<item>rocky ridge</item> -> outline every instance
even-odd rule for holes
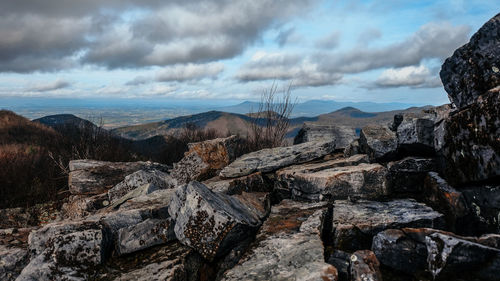
[[[82,160],[71,161],[69,183],[71,196],[58,214],[42,225],[31,222],[20,209],[0,210],[6,228],[0,230],[0,280],[332,280],[500,280],[500,158],[499,83],[498,74],[500,14],[485,25],[442,66],[441,78],[453,104],[431,109],[419,115],[396,115],[392,124],[364,127],[358,140],[350,133],[343,138],[333,137],[342,131],[333,127],[305,129],[298,144],[254,152],[241,156],[237,155],[238,137],[232,137],[191,144],[189,152],[173,169],[151,162],[117,163]],[[323,137],[317,137],[321,131],[330,131]]]

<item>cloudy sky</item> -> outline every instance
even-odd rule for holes
[[[471,35],[486,21],[500,11],[500,2],[489,0],[432,0],[400,1],[390,0],[356,1],[324,0],[93,0],[77,1],[55,0],[0,0],[0,104],[2,97],[93,98],[185,99],[218,101],[258,99],[261,92],[275,81],[281,85],[293,84],[293,94],[301,100],[318,99],[330,99],[342,101],[400,102],[422,104],[442,104],[448,101],[438,76],[440,65],[455,49],[468,41]]]

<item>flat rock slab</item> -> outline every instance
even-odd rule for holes
[[[224,193],[230,195],[236,194],[240,194],[243,192],[271,192],[273,189],[273,183],[264,176],[261,172],[257,172],[249,175],[237,178],[227,179],[222,179],[218,176],[203,182],[206,185],[212,190],[216,192]]]
[[[226,271],[222,280],[330,280],[338,280],[336,268],[324,262],[324,250],[322,241],[320,237],[321,233],[322,219],[327,207],[327,203],[320,203],[304,204],[288,200],[284,200],[278,205],[273,206],[269,217],[259,231],[256,240],[247,253],[234,268]]]
[[[200,181],[208,179],[214,176],[222,169],[228,165],[239,156],[239,147],[241,140],[236,136],[232,136],[227,138],[219,138],[202,142],[188,144],[189,150],[185,154],[184,158],[177,163],[175,163],[171,175],[177,180],[179,184],[185,184],[191,181]]]
[[[174,229],[175,222],[170,218],[165,219],[148,219],[138,224],[123,228],[118,231],[117,252],[120,255],[127,254],[172,241],[176,239]]]
[[[436,165],[434,159],[413,157],[408,157],[401,160],[390,162],[387,165],[388,172],[387,179],[388,192],[395,197],[399,197],[411,195],[412,198],[421,197],[424,189],[424,182],[428,172],[435,171],[436,169]]]
[[[228,252],[240,242],[254,235],[261,224],[260,216],[253,206],[246,204],[237,198],[221,193],[215,193],[207,187],[199,182],[194,181],[186,185],[177,188],[175,194],[169,206],[169,212],[171,217],[175,219],[175,233],[178,240],[182,243],[195,249],[204,257],[210,261],[222,256]]]
[[[391,160],[397,152],[398,144],[396,133],[390,130],[388,127],[380,125],[368,125],[361,130],[359,141],[360,151],[367,154],[372,162],[379,161],[386,161]]]
[[[294,144],[297,144],[314,141],[335,141],[336,149],[343,149],[349,145],[353,141],[357,138],[354,128],[345,126],[327,125],[305,124],[299,131],[294,139]]]
[[[386,202],[380,202],[360,200],[355,203],[343,200],[339,200],[335,201],[333,211],[333,227],[332,240],[335,247],[341,250],[350,251],[354,251],[364,249],[370,249],[373,237],[379,232],[391,228],[420,227],[436,228],[439,229],[445,226],[443,215],[435,211],[429,207],[412,199],[399,199]]]
[[[470,42],[456,50],[443,64],[440,74],[444,87],[451,101],[460,109],[476,102],[479,96],[483,94],[490,89],[500,84],[500,14],[497,15],[484,24],[472,37]]]
[[[302,172],[295,170],[284,171],[277,174],[280,181],[291,190],[292,198],[304,200],[310,200],[315,201],[353,198],[360,199],[375,199],[383,197],[387,195],[386,188],[386,178],[387,170],[381,164],[368,164],[362,163],[356,166],[350,166],[340,167],[311,172],[306,169]]]
[[[113,203],[131,191],[146,184],[150,184],[154,185],[158,189],[162,189],[175,188],[178,182],[166,173],[155,169],[150,170],[140,170],[131,174],[126,176],[124,180],[116,185],[108,191],[109,200]]]
[[[69,163],[70,171],[68,183],[71,194],[82,194],[93,195],[105,192],[120,182],[123,181],[126,176],[140,170],[156,169],[159,170],[166,171],[167,167],[163,165],[150,162],[112,162],[89,160],[74,160]]]
[[[281,147],[265,149],[247,154],[237,159],[232,163],[220,172],[220,176],[224,178],[231,178],[245,176],[257,172],[271,172],[290,165],[303,163],[320,158],[331,153],[335,150],[335,142],[323,142],[312,142],[295,145],[287,147]]]

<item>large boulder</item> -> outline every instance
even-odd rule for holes
[[[444,160],[443,168],[447,179],[449,183],[455,186],[462,185],[473,182],[498,179],[500,176],[500,142],[498,138],[500,134],[500,88],[497,88],[477,98],[476,102],[472,104],[460,111],[453,114],[445,121],[442,153]]]
[[[118,231],[117,252],[120,255],[131,253],[154,246],[167,243],[176,239],[174,231],[174,222],[171,217],[166,219],[148,219],[135,225],[132,225],[128,227],[122,228]]]
[[[443,215],[435,211],[429,207],[412,199],[399,199],[386,202],[378,202],[361,200],[355,203],[343,200],[338,200],[334,202],[331,239],[334,246],[338,249],[348,251],[353,251],[371,248],[372,238],[379,232],[391,228],[420,227],[440,228],[444,227],[444,220]]]
[[[357,138],[354,128],[345,126],[328,125],[304,124],[294,139],[294,144],[299,144],[307,142],[316,141],[335,141],[336,149],[343,149],[349,145],[353,141]]]
[[[281,147],[265,149],[247,154],[239,158],[225,168],[220,172],[220,176],[224,178],[233,178],[248,175],[257,172],[271,172],[290,165],[303,163],[320,158],[334,152],[335,148],[335,141],[319,141],[317,142],[311,142],[285,147]]]
[[[480,96],[490,89],[500,85],[500,14],[498,14],[482,26],[472,37],[469,43],[456,50],[452,56],[446,60],[442,67],[440,74],[444,87],[451,101],[460,109],[462,109],[469,105],[476,103]]]
[[[177,163],[174,164],[174,168],[171,173],[172,177],[176,179],[180,185],[193,181],[200,181],[208,179],[214,176],[222,169],[228,165],[239,156],[240,139],[236,136],[232,136],[227,138],[221,138],[195,143],[188,144],[189,149],[185,154],[184,158]]]
[[[284,199],[280,204],[273,207],[270,215],[257,234],[256,241],[235,267],[225,272],[222,280],[272,280],[276,281],[287,280],[325,280],[330,281],[337,280],[337,269],[324,261],[324,248],[321,238],[322,220],[328,204],[322,203],[304,204]]]
[[[433,117],[429,116],[414,117],[410,115],[403,115],[403,119],[397,128],[396,133],[398,141],[398,149],[403,153],[407,155],[432,155],[434,152],[434,127],[435,121]]]
[[[465,233],[468,235],[472,234],[477,235],[480,233],[500,233],[500,185],[485,185],[483,186],[470,186],[464,189],[461,189],[461,193],[468,211],[468,215],[462,222],[464,225],[465,230],[473,230]]]
[[[90,160],[74,160],[69,162],[69,168],[70,170],[68,183],[71,194],[77,194],[94,195],[106,192],[121,181],[123,181],[126,176],[140,170],[145,170],[156,169],[162,171],[166,171],[167,167],[163,165],[150,162],[110,162]]]
[[[273,182],[260,172],[257,172],[249,175],[236,178],[224,179],[219,178],[221,177],[215,177],[203,182],[206,185],[212,190],[218,192],[225,193],[229,195],[240,194],[243,192],[271,192],[273,189]]]
[[[220,193],[216,193],[212,191],[206,186],[198,182],[194,181],[186,185],[178,187],[174,196],[169,206],[169,213],[175,221],[175,233],[177,238],[180,242],[197,250],[207,260],[212,261],[225,255],[233,248],[243,241],[252,237],[257,231],[261,224],[261,220],[265,217],[265,213],[258,210],[253,204],[249,204],[235,197]]]
[[[398,143],[396,133],[390,130],[388,127],[380,125],[369,125],[364,127],[361,131],[359,140],[360,152],[367,154],[372,162],[379,161],[388,161],[392,159],[397,153]]]
[[[155,169],[150,170],[140,170],[131,174],[126,176],[124,180],[116,185],[108,191],[109,200],[113,203],[120,198],[129,192],[134,189],[142,186],[146,184],[150,184],[154,185],[158,189],[176,188],[178,182],[166,173]]]
[[[425,176],[426,178],[428,172],[436,170],[436,165],[434,159],[412,157],[408,157],[401,160],[390,162],[387,165],[388,174],[387,179],[388,193],[395,197],[409,196],[416,197],[420,197],[423,191]]]
[[[500,249],[448,235],[440,233],[435,233],[426,237],[426,243],[428,254],[428,267],[435,280],[452,280],[456,278],[461,278],[467,280],[489,280],[491,281],[500,280]]]
[[[292,198],[313,201],[343,199],[351,198],[362,199],[374,199],[383,197],[387,194],[386,189],[386,178],[387,170],[379,164],[365,164],[366,158],[361,155],[357,155],[344,160],[334,160],[318,164],[308,164],[300,166],[294,166],[277,172],[277,179],[280,183],[291,191]]]

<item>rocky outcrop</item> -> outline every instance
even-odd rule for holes
[[[371,248],[372,238],[379,232],[391,228],[419,227],[444,228],[444,220],[443,215],[433,210],[429,207],[412,199],[400,199],[386,202],[364,201],[361,200],[355,203],[340,200],[336,200],[333,208],[332,243],[337,249],[348,251],[353,251]]]
[[[121,255],[134,252],[154,246],[167,243],[176,239],[174,228],[175,222],[170,218],[165,219],[148,219],[138,224],[123,228],[118,231],[117,250],[118,254]]]
[[[344,150],[344,157],[347,158],[354,155],[362,153],[361,152],[360,146],[359,144],[359,140],[356,139],[347,146]]]
[[[236,266],[225,273],[223,280],[311,280],[338,280],[336,267],[325,263],[323,255],[323,245],[320,237],[321,233],[323,214],[326,210],[326,204],[322,203],[312,204],[304,204],[287,200],[283,200],[279,205],[273,206],[271,213],[257,235],[256,242]]]
[[[21,271],[26,265],[28,257],[28,252],[26,249],[15,247],[7,247],[0,244],[0,280],[10,281],[15,280]]]
[[[124,180],[116,185],[108,191],[109,201],[113,203],[126,194],[132,190],[145,185],[146,184],[151,184],[158,189],[176,188],[177,184],[177,181],[167,174],[158,170],[153,169],[149,170],[140,170],[131,174],[126,176]]]
[[[247,154],[239,158],[221,171],[220,176],[224,178],[233,178],[248,175],[257,172],[271,172],[290,165],[304,163],[324,156],[331,153],[335,150],[335,142],[331,141],[329,142],[312,142],[295,145],[287,147],[281,147],[265,149]]]
[[[409,196],[416,197],[421,197],[424,188],[424,181],[428,172],[436,170],[436,165],[434,159],[412,157],[408,157],[398,161],[389,162],[387,165],[388,174],[387,179],[388,192],[395,197]]]
[[[351,257],[350,270],[350,276],[352,281],[367,281],[365,280],[374,281],[382,281],[382,275],[379,268],[380,264],[375,255],[372,251],[366,250],[355,251]]]
[[[105,193],[92,196],[82,195],[74,195],[70,196],[67,203],[62,206],[62,216],[66,219],[78,219],[94,214],[99,210],[109,206],[110,203],[108,195]]]
[[[357,138],[355,130],[353,128],[345,126],[327,125],[305,124],[299,131],[294,139],[294,144],[299,144],[307,142],[316,141],[334,141],[335,143],[336,149],[342,149],[346,148],[349,144]]]
[[[174,165],[171,175],[177,180],[179,184],[184,184],[194,180],[199,181],[208,179],[214,176],[222,169],[228,165],[239,156],[239,151],[240,139],[236,136],[232,136],[227,138],[221,138],[195,143],[188,144],[189,150],[185,155],[183,159]]]
[[[469,43],[456,50],[453,55],[444,62],[440,74],[445,89],[451,101],[460,109],[462,109],[469,105],[476,103],[480,96],[490,89],[500,85],[500,50],[499,46],[500,24],[500,14],[498,14],[482,26],[472,37]]]
[[[445,121],[442,153],[445,163],[443,168],[449,183],[456,186],[479,181],[492,180],[500,177],[500,142],[498,138],[500,134],[500,87],[480,96],[475,102],[462,110],[452,115]]]
[[[230,195],[236,194],[240,194],[243,192],[271,192],[273,189],[273,183],[264,175],[260,172],[259,172],[237,178],[227,179],[222,179],[218,176],[203,182],[208,187],[215,192],[219,192],[224,193]]]
[[[434,128],[435,120],[431,116],[413,117],[410,115],[403,115],[403,119],[397,128],[396,132],[398,143],[398,149],[407,155],[432,155],[434,151]]]
[[[487,246],[448,235],[440,233],[435,233],[426,237],[426,243],[428,254],[428,264],[430,272],[436,280],[448,280],[460,277],[469,280],[500,280],[500,249]]]
[[[395,154],[397,153],[398,141],[395,133],[385,126],[377,125],[371,125],[364,127],[361,131],[359,140],[360,152],[367,154],[372,162],[379,161],[387,161],[394,157]]]
[[[163,165],[150,162],[110,162],[90,160],[74,160],[69,163],[70,172],[68,185],[71,194],[80,195],[78,194],[90,195],[94,195],[106,192],[114,186],[124,180],[126,176],[140,170],[147,170],[156,169],[162,171],[166,171],[167,167]]]
[[[205,258],[210,261],[219,258],[230,251],[239,241],[243,241],[253,236],[261,225],[261,213],[255,210],[254,207],[243,203],[240,199],[223,194],[214,193],[209,188],[202,184],[194,181],[186,185],[177,188],[169,207],[169,212],[175,220],[175,233],[178,240],[182,243],[195,249]]]
[[[291,192],[292,198],[315,201],[353,198],[362,199],[374,199],[383,197],[387,195],[386,188],[386,169],[379,164],[371,164],[359,163],[366,161],[362,154],[343,160],[334,160],[320,164],[313,164],[291,167],[277,172],[277,177],[282,186],[286,186]],[[357,165],[349,166],[347,165],[357,163]]]

